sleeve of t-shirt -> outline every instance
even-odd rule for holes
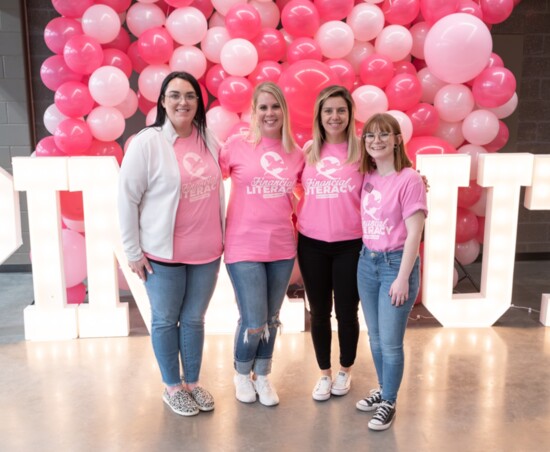
[[[425,185],[419,174],[411,170],[407,180],[404,185],[401,195],[401,202],[403,210],[403,220],[408,218],[418,211],[423,211],[426,217],[428,214]]]

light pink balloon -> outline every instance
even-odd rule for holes
[[[434,135],[445,140],[454,147],[457,148],[464,143],[464,136],[462,132],[462,122],[454,122],[452,123],[440,120],[436,131]]]
[[[470,179],[477,179],[478,163],[478,159],[479,155],[487,153],[485,149],[481,146],[471,144],[467,144],[462,146],[457,149],[457,152],[461,154],[466,154],[471,157],[470,162]]]
[[[517,93],[514,93],[508,102],[498,107],[492,108],[487,108],[486,110],[490,111],[495,114],[500,120],[509,116],[515,111],[518,104],[518,98]]]
[[[134,115],[138,108],[138,99],[136,93],[132,89],[128,89],[126,97],[123,101],[115,106],[123,115],[124,118],[127,119]]]
[[[430,27],[426,22],[418,22],[412,26],[409,31],[410,31],[413,41],[411,51],[411,55],[416,58],[421,59],[425,59],[424,49],[426,37]]]
[[[499,130],[499,120],[493,113],[486,110],[475,110],[464,119],[462,127],[462,131],[465,139],[471,144],[482,145],[489,143],[496,138]]]
[[[113,66],[103,66],[93,72],[89,80],[88,84],[92,98],[99,104],[105,106],[112,107],[119,104],[125,100],[129,89],[129,81],[125,74],[119,69]]]
[[[120,137],[123,133],[125,128],[125,120],[123,114],[117,109],[113,107],[109,107],[99,106],[90,112],[86,120],[94,138],[101,141],[114,141]]]
[[[239,114],[228,111],[219,105],[208,110],[206,114],[207,126],[215,135],[222,142],[228,138],[230,132],[235,125],[240,122]]]
[[[466,116],[472,112],[475,104],[473,95],[471,91],[467,86],[460,84],[448,84],[440,89],[437,93],[434,99],[434,105],[438,112],[441,119],[448,122],[455,122],[462,121]]]
[[[54,102],[45,111],[43,117],[44,126],[45,126],[49,133],[53,135],[58,126],[63,120],[67,119],[69,117],[60,112]]]
[[[130,31],[134,36],[138,37],[149,28],[160,27],[164,25],[166,20],[165,15],[161,8],[154,4],[134,3],[128,10],[126,16],[126,23]]]
[[[413,128],[412,122],[406,114],[401,111],[397,110],[390,110],[386,112],[394,117],[398,122],[400,126],[402,137],[405,144],[412,138]]]
[[[239,76],[245,76],[251,73],[255,68],[258,62],[258,56],[257,51],[253,44],[246,40],[238,38],[229,41],[223,46],[220,54],[221,64],[225,71],[232,75]]]
[[[145,125],[148,126],[152,125],[155,121],[157,114],[157,108],[156,106],[152,108],[151,109],[147,114],[145,120]]]
[[[86,255],[86,246],[84,237],[78,232],[68,229],[62,229],[63,264],[65,277],[65,283],[67,287],[71,287],[75,286],[85,279],[87,274]]]
[[[418,70],[417,77],[421,84],[422,88],[422,92],[421,101],[428,103],[433,103],[436,95],[439,90],[447,84],[447,83],[439,79],[426,67]]]
[[[356,4],[347,18],[346,21],[353,31],[356,40],[361,41],[370,41],[377,37],[384,27],[384,15],[381,9],[375,5],[364,3]]]
[[[202,12],[196,8],[192,7],[186,7],[182,8],[178,8],[171,13],[166,20],[166,28],[174,40],[180,44],[187,45],[194,45],[200,42],[206,35],[208,27],[207,21]]]
[[[169,65],[150,65],[143,69],[138,78],[138,85],[140,93],[149,101],[156,103],[158,99],[162,82],[171,71]]]
[[[400,25],[389,25],[380,32],[377,37],[374,45],[376,52],[388,56],[393,62],[402,60],[409,55],[413,45],[412,37],[408,29]]]
[[[208,27],[211,28],[217,27],[221,27],[225,28],[225,17],[216,11],[215,10],[208,20]]]
[[[251,0],[247,3],[255,8],[259,12],[261,20],[262,28],[277,28],[280,21],[281,17],[280,11],[276,4],[272,1]]]
[[[196,79],[200,79],[205,74],[207,66],[207,61],[205,56],[201,50],[194,46],[181,46],[175,49],[170,59],[169,66],[172,71],[184,71],[193,75]]]
[[[366,42],[356,41],[351,51],[343,58],[351,64],[355,73],[358,74],[360,73],[360,69],[361,63],[367,56],[371,55],[375,52],[374,47],[370,42]]]
[[[115,10],[108,6],[100,4],[96,4],[87,9],[82,16],[82,27],[84,34],[92,37],[102,44],[113,41],[118,36],[121,26],[121,22],[119,17]]]
[[[472,212],[475,213],[476,216],[481,217],[485,217],[486,213],[487,195],[487,189],[483,188],[481,196],[480,199],[472,206],[468,209]]]
[[[458,261],[463,265],[468,265],[474,262],[477,258],[480,252],[480,245],[478,241],[474,239],[461,243],[457,243],[455,246],[455,256]]]
[[[315,36],[315,40],[319,43],[322,53],[327,58],[342,58],[348,54],[352,49],[354,44],[354,36],[352,28],[344,22],[335,20],[327,22],[320,26]]]
[[[220,63],[220,56],[222,47],[226,43],[231,39],[227,30],[225,27],[210,27],[207,31],[205,36],[201,42],[201,49],[207,59],[211,62],[216,63]]]
[[[464,13],[456,13],[442,18],[431,27],[426,37],[424,50],[426,63],[431,72],[437,77],[449,83],[464,83],[476,77],[488,64],[492,49],[492,38],[490,32],[485,24],[475,16]]]
[[[356,112],[355,116],[358,121],[362,122],[366,122],[373,114],[386,112],[388,108],[388,101],[386,95],[382,89],[372,85],[363,85],[354,90],[352,94],[352,97],[355,103],[356,108]]]
[[[225,16],[231,7],[237,4],[243,4],[247,3],[247,0],[212,0],[212,4],[216,10],[217,11],[221,14]]]

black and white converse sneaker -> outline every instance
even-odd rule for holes
[[[396,415],[396,411],[395,404],[385,400],[382,400],[372,418],[368,423],[368,427],[373,430],[379,431],[388,429],[391,425]]]
[[[381,391],[378,387],[378,389],[371,389],[370,394],[356,403],[356,408],[359,410],[368,412],[373,411],[377,408],[382,400],[381,395]]]

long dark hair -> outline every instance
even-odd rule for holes
[[[166,110],[162,104],[165,97],[166,90],[168,85],[173,79],[178,78],[189,82],[192,86],[195,92],[198,97],[197,102],[197,110],[193,122],[197,128],[200,136],[205,142],[206,138],[206,114],[200,86],[198,82],[194,76],[186,72],[181,72],[175,71],[166,76],[162,83],[159,96],[157,102],[157,113],[155,121],[150,127],[162,127],[166,120]]]

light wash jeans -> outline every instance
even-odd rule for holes
[[[277,329],[280,325],[279,314],[287,289],[294,263],[294,258],[290,259],[268,262],[252,262],[244,261],[226,265],[236,296],[240,316],[236,330],[234,348],[234,361],[235,369],[238,373],[247,375],[253,370],[255,374],[265,376],[271,372],[271,365]]]
[[[153,274],[148,274],[145,285],[151,305],[152,320],[151,335],[153,349],[159,366],[163,381],[168,386],[175,386],[181,384],[181,379],[179,355],[180,355],[183,369],[183,378],[186,383],[195,383],[199,381],[204,341],[204,318],[217,281],[221,258],[206,264],[194,265],[168,266],[151,262]]]
[[[403,375],[404,363],[403,340],[409,315],[418,293],[420,277],[420,263],[417,257],[409,278],[409,291],[408,298],[404,304],[398,307],[391,304],[389,293],[390,286],[398,275],[402,257],[403,251],[381,252],[370,251],[363,246],[360,255],[357,276],[359,293],[368,330],[371,351],[378,378],[378,382],[382,390],[382,399],[395,403]]]

